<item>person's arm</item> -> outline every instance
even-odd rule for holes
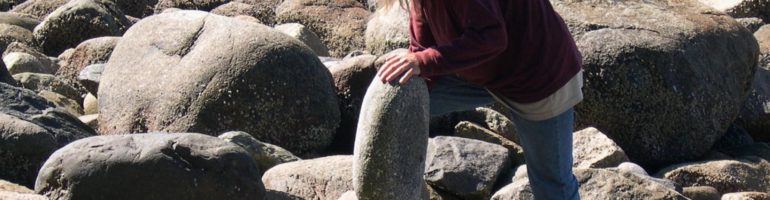
[[[461,36],[453,41],[448,45],[418,46],[417,51],[413,51],[418,65],[423,76],[431,76],[449,74],[462,70],[475,67],[495,57],[505,51],[507,47],[508,37],[507,32],[499,3],[499,0],[458,0],[452,2],[464,4],[453,6],[457,15],[457,19],[463,20],[462,25],[463,32]],[[416,41],[422,41],[418,37]]]
[[[409,52],[413,53],[423,51],[429,47],[436,45],[431,31],[423,14],[422,9],[414,4],[414,0],[411,0],[409,8],[409,20],[410,18],[409,27],[409,43],[410,41]]]

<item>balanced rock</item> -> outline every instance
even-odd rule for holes
[[[145,134],[96,136],[76,141],[56,151],[43,166],[35,184],[35,191],[52,199],[207,199],[263,199],[265,192],[256,164],[242,148],[214,137],[198,134]]]
[[[567,23],[583,56],[583,63],[586,86],[583,91],[586,99],[575,107],[579,116],[575,122],[581,126],[594,126],[618,144],[634,162],[650,168],[664,167],[670,164],[695,159],[704,155],[734,120],[750,88],[750,81],[757,63],[758,47],[750,32],[732,18],[724,14],[714,13],[712,9],[693,1],[626,1],[622,2],[606,1],[567,1],[557,0],[552,2],[555,10],[561,14]]]
[[[439,136],[431,139],[429,143],[426,164],[425,179],[430,185],[453,194],[464,199],[489,199],[496,182],[503,172],[507,172],[511,167],[511,162],[509,158],[509,150],[499,145],[471,139]]]
[[[27,72],[32,73],[52,74],[56,72],[56,69],[51,67],[44,64],[39,58],[29,54],[20,52],[15,52],[7,55],[3,57],[3,61],[7,67],[8,71],[12,74],[18,74]]]
[[[749,17],[757,17],[761,18],[765,20],[770,20],[770,1],[766,0],[699,0],[700,2],[712,7],[717,10],[728,14],[736,18]]]
[[[413,77],[401,86],[396,83],[384,83],[380,81],[373,81],[367,91],[363,101],[357,131],[354,148],[353,173],[353,184],[358,198],[363,200],[374,199],[421,199],[426,193],[423,189],[426,151],[428,146],[429,108],[428,90],[424,80],[418,77]]]
[[[616,167],[624,162],[629,162],[628,158],[622,149],[614,142],[605,135],[605,134],[594,128],[587,128],[573,134],[573,167],[578,168],[605,168]]]
[[[770,194],[763,192],[738,192],[734,193],[730,193],[724,194],[721,198],[721,200],[770,200]]]
[[[381,55],[400,48],[409,48],[409,11],[400,5],[401,1],[392,1],[393,5],[381,8],[374,12],[366,27],[365,38],[366,50],[375,55]]]
[[[60,64],[61,66],[56,73],[56,75],[72,83],[76,83],[80,72],[89,65],[106,63],[120,39],[119,37],[100,37],[98,38],[90,39],[81,43],[76,47],[66,56],[60,56]]]
[[[267,190],[267,199],[276,200],[305,199],[312,199],[335,200],[344,193],[353,189],[352,173],[353,160],[352,156],[331,156],[293,162],[277,165],[266,172],[262,178]]]
[[[14,7],[10,12],[20,13],[32,16],[42,21],[45,18],[55,10],[71,1],[69,0],[26,0],[26,1]]]
[[[658,183],[631,173],[619,173],[615,171],[606,169],[576,169],[572,171],[580,184],[579,191],[580,199],[637,199],[660,200],[683,200],[688,199],[676,191],[669,188]],[[530,200],[534,199],[526,173],[520,177],[517,172],[517,176],[511,184],[500,189],[492,198],[494,200],[509,200],[513,199],[520,200]]]
[[[38,25],[40,24],[40,21],[31,16],[25,15],[25,14],[10,12],[0,12],[0,24],[5,24],[18,26],[28,30],[31,31]]]
[[[265,172],[276,165],[301,160],[299,158],[283,148],[271,144],[260,142],[248,133],[235,131],[236,132],[227,132],[217,137],[226,141],[234,143],[245,149],[256,162],[261,172]]]
[[[231,2],[217,7],[210,12],[212,13],[222,15],[230,17],[234,17],[242,15],[249,16],[256,18],[259,22],[269,26],[275,25],[275,12],[273,8],[269,6],[264,5],[264,3],[258,4],[250,4],[239,2]]]
[[[31,187],[43,162],[57,149],[75,140],[95,135],[94,131],[74,117],[54,109],[54,106],[45,99],[37,95],[33,91],[11,86],[0,82],[0,153],[0,178]]]
[[[100,113],[106,113],[99,116],[100,133],[111,134],[159,131],[164,132],[196,132],[213,135],[232,130],[248,132],[258,140],[283,147],[298,155],[312,154],[327,148],[331,142],[340,119],[337,100],[332,83],[331,75],[309,48],[294,39],[263,25],[198,11],[179,11],[147,17],[133,26],[118,43],[102,74],[98,92]],[[229,39],[221,40],[226,35]]]
[[[337,130],[337,134],[331,146],[334,152],[348,153],[352,152],[356,134],[356,131],[363,100],[368,87],[374,78],[377,72],[374,63],[377,57],[370,55],[362,55],[344,59],[334,64],[328,65],[328,68],[332,75],[336,89],[337,96],[340,102],[341,120],[340,125]]]
[[[273,28],[301,41],[309,47],[319,56],[330,56],[328,48],[324,45],[319,37],[311,30],[307,27],[301,24],[295,23],[284,24],[278,25]]]
[[[30,73],[21,73],[13,75],[13,78],[19,82],[23,88],[29,89],[38,92],[45,91],[49,91],[57,93],[62,95],[68,98],[79,102],[83,101],[84,97],[82,97],[81,91],[74,88],[56,76],[48,74]]]
[[[685,186],[710,186],[715,188],[721,193],[726,193],[746,191],[770,191],[770,185],[767,181],[770,177],[770,164],[765,160],[754,157],[750,159],[732,160],[705,161],[701,162],[680,164],[663,169],[656,176],[671,180]]]
[[[101,76],[104,70],[105,64],[92,64],[94,65],[89,65],[83,68],[83,70],[79,72],[77,79],[78,83],[85,88],[85,90],[92,94],[98,94],[98,90],[101,80]]]
[[[108,1],[98,0],[74,0],[57,9],[47,17],[43,21],[33,32],[35,43],[48,55],[58,55],[69,48],[73,48],[82,42],[89,39],[105,36],[119,36],[124,33],[130,24],[123,13],[118,9],[116,4]]]
[[[323,0],[286,0],[276,8],[277,19],[277,23],[297,23],[305,25],[318,35],[330,51],[331,56],[342,57],[352,51],[364,49],[365,44],[364,39],[365,24],[371,13],[359,2],[355,0],[337,0],[333,1]]]

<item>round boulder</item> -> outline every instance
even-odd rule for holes
[[[255,163],[244,150],[236,145],[213,137],[200,134],[181,133],[177,134],[145,134],[97,136],[76,141],[56,151],[46,162],[41,169],[35,185],[35,191],[52,199],[186,199],[194,200],[199,199],[263,199],[265,192]]]
[[[352,182],[352,156],[332,156],[281,164],[271,169],[266,172],[262,179],[265,185],[267,192],[267,199],[278,200],[301,199],[324,199],[335,200],[345,192],[353,189]]]
[[[371,14],[361,3],[355,0],[337,0],[333,1],[323,0],[286,0],[276,8],[277,20],[278,23],[297,23],[302,24],[308,27],[319,36],[324,43],[329,48],[331,56],[338,57],[343,57],[353,50],[363,50],[365,45],[364,38],[364,34],[366,22]]]
[[[98,92],[100,113],[110,113],[99,116],[100,133],[115,134],[155,131],[170,132],[197,132],[212,135],[235,130],[248,132],[258,140],[283,147],[299,155],[304,155],[325,149],[331,142],[340,119],[339,109],[330,74],[310,49],[296,40],[263,25],[198,11],[178,11],[148,17],[133,26],[118,43],[102,74]]]
[[[582,54],[585,79],[585,100],[576,107],[578,114],[576,121],[582,127],[592,126],[604,133],[624,150],[632,161],[649,168],[665,167],[670,164],[698,158],[704,155],[735,119],[743,102],[747,96],[759,52],[757,43],[750,32],[728,15],[711,12],[710,8],[693,1],[625,1],[621,3],[606,1],[567,1],[557,0],[552,2],[554,7],[565,19]]]
[[[73,48],[84,41],[93,38],[105,36],[120,36],[125,32],[130,23],[123,13],[117,8],[116,4],[107,1],[95,0],[74,0],[57,9],[47,17],[43,21],[33,32],[34,42],[48,55],[58,55],[68,48]]]

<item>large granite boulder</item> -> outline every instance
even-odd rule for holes
[[[420,199],[427,195],[424,186],[423,176],[426,160],[426,151],[428,144],[429,112],[429,103],[428,90],[424,80],[418,77],[413,77],[402,85],[395,83],[384,83],[380,81],[372,81],[363,100],[354,147],[353,174],[353,185],[358,198],[363,200],[372,199]]]
[[[166,134],[145,134],[96,136],[76,141],[58,150],[52,155],[41,169],[35,185],[35,191],[52,199],[194,199],[263,199],[265,192],[256,164],[242,148],[234,144],[207,135],[186,133]]]
[[[264,175],[262,179],[267,190],[267,199],[276,200],[309,199],[328,200],[335,200],[347,191],[353,190],[352,170],[353,162],[352,156],[331,156],[307,160],[292,162],[279,165],[267,171]]]
[[[464,199],[488,199],[490,198],[497,180],[504,172],[508,172],[511,168],[511,162],[509,158],[510,151],[502,146],[477,140],[454,137],[449,137],[439,136],[430,140],[427,153],[426,167],[424,176],[427,183],[436,188],[448,192]]]
[[[717,10],[728,14],[736,18],[751,17],[758,17],[768,21],[770,21],[770,1],[766,0],[698,0],[702,3],[712,7]]]
[[[340,119],[339,111],[330,73],[307,47],[296,40],[263,25],[198,11],[178,11],[148,17],[133,26],[118,43],[102,74],[98,92],[100,113],[111,113],[99,116],[100,133],[113,134],[159,131],[166,132],[197,132],[212,135],[235,130],[249,132],[258,140],[283,147],[298,155],[316,153],[326,148],[331,142]]]
[[[619,172],[607,169],[574,169],[574,173],[580,185],[579,192],[581,199],[635,199],[658,200],[684,200],[688,199],[676,191],[649,179],[635,174]],[[520,174],[517,173],[517,177],[515,177],[513,183],[500,189],[492,198],[494,200],[533,200],[534,198],[526,173]]]
[[[329,48],[331,56],[338,57],[343,57],[353,50],[363,50],[365,45],[364,39],[364,35],[366,23],[371,13],[359,2],[355,0],[286,0],[276,8],[277,20],[278,23],[297,23],[302,24],[308,27],[319,36],[324,43]]]
[[[26,0],[25,2],[20,4],[16,6],[10,10],[12,12],[25,14],[37,18],[37,20],[42,20],[51,13],[58,8],[71,1],[69,0]]]
[[[33,186],[38,171],[47,158],[57,149],[75,140],[95,135],[94,131],[74,117],[59,110],[54,109],[54,106],[45,99],[37,95],[33,91],[11,86],[0,82],[0,170],[0,178],[24,185],[29,187]]]
[[[366,50],[375,55],[381,55],[400,48],[409,48],[409,12],[403,7],[399,5],[402,1],[392,1],[394,5],[392,5],[378,9],[373,14],[366,27],[365,38]]]
[[[757,42],[749,31],[729,16],[713,12],[710,8],[693,1],[591,1],[583,0],[571,1],[553,0],[553,5],[566,21],[582,54],[585,79],[585,100],[576,107],[578,114],[577,123],[583,127],[590,126],[596,127],[621,146],[632,160],[646,167],[654,168],[697,158],[704,155],[735,119],[742,103],[747,96],[759,52]]]
[[[123,34],[130,25],[130,23],[123,13],[117,7],[117,5],[111,2],[98,0],[74,0],[57,9],[52,13],[35,29],[33,34],[36,45],[48,55],[58,55],[69,48],[73,48],[82,42],[89,39],[105,36],[119,36]]]

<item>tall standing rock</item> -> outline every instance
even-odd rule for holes
[[[263,199],[265,194],[264,186],[259,178],[259,172],[255,163],[243,149],[236,145],[211,136],[187,133],[173,134],[146,134],[99,136],[78,140],[56,151],[43,166],[35,184],[35,191],[52,199],[144,199],[148,200],[179,199],[199,200],[212,199],[230,199],[234,200]]]
[[[586,86],[584,90],[585,100],[577,106],[577,123],[584,127],[593,126],[607,135],[625,150],[631,160],[644,166],[654,168],[697,158],[704,155],[735,119],[748,93],[758,54],[757,42],[749,31],[729,16],[715,12],[703,5],[693,1],[589,1],[585,0],[571,1],[553,0],[553,5],[566,21],[583,56],[583,63]]]
[[[401,1],[393,1],[393,5],[377,9],[367,24],[365,35],[366,50],[375,55],[381,55],[400,48],[409,48],[409,14],[408,10],[400,5]]]
[[[338,105],[330,73],[310,49],[296,40],[263,25],[199,11],[178,11],[148,17],[133,26],[118,43],[101,77],[98,92],[100,113],[111,113],[99,115],[100,134],[119,134],[156,131],[169,132],[196,132],[213,135],[229,131],[242,131],[250,133],[258,140],[283,147],[298,155],[305,155],[323,150],[330,144],[340,119]]]
[[[422,78],[414,77],[402,85],[394,85],[394,83],[384,83],[376,79],[372,82],[364,98],[355,141],[353,168],[353,184],[358,198],[362,200],[377,199],[423,199],[425,194],[423,176],[428,140],[429,118],[429,102],[427,86]]]
[[[352,51],[364,49],[365,45],[364,39],[364,35],[366,23],[371,13],[359,2],[355,0],[286,0],[276,8],[277,20],[278,23],[298,23],[307,26],[320,37],[329,49],[332,56],[337,57],[343,57]]]
[[[74,0],[59,8],[49,15],[33,32],[34,41],[41,50],[48,55],[58,55],[68,48],[73,48],[82,42],[89,39],[105,36],[121,36],[131,24],[115,3],[99,0]]]

